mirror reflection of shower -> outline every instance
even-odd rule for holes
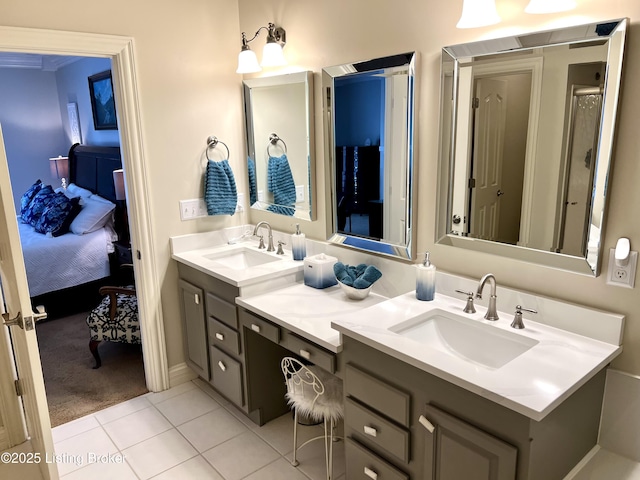
[[[604,78],[605,63],[569,65],[569,87],[567,93],[570,100],[567,104],[569,121],[565,129],[564,181],[561,191],[562,198],[560,202],[559,223],[557,231],[557,252],[566,254],[583,256],[587,254],[589,243],[589,237],[583,233],[592,231],[590,223],[595,222],[596,230],[600,228],[599,219],[590,219],[594,193],[594,172],[597,167],[596,163],[603,95],[601,83]]]

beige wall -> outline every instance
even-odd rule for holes
[[[418,128],[416,137],[418,170],[417,209],[418,251],[430,250],[435,264],[442,270],[478,278],[489,270],[495,274],[500,284],[627,315],[624,352],[615,362],[616,368],[640,375],[640,298],[639,291],[606,286],[604,276],[593,278],[484,254],[434,244],[438,138],[439,57],[442,46],[519,32],[560,27],[563,20],[580,23],[628,16],[632,22],[640,20],[640,4],[634,0],[603,1],[582,0],[570,15],[561,14],[537,16],[523,13],[528,0],[495,0],[503,22],[497,26],[459,31],[455,28],[461,9],[462,0],[448,2],[432,0],[358,1],[324,0],[320,2],[305,2],[298,0],[239,0],[241,30],[252,31],[270,20],[286,28],[288,41],[285,52],[291,65],[319,73],[322,67],[414,50],[421,56],[418,72]],[[634,87],[633,78],[640,74],[640,29],[633,24],[628,40],[625,64],[626,86],[623,90],[613,174],[610,187],[609,219],[603,247],[608,251],[620,236],[630,236],[633,249],[640,250],[640,189],[636,187],[640,178],[640,137],[637,133],[637,113],[640,109],[640,95]],[[316,87],[316,154],[320,160],[324,152],[322,131],[320,90]],[[320,238],[324,235],[326,215],[320,210],[316,223],[301,225],[309,237]],[[288,222],[269,216],[279,228],[288,228]],[[499,308],[508,311],[515,306],[499,304]],[[318,176],[324,175],[324,168],[317,168]],[[321,197],[318,204],[323,205],[326,199]],[[608,266],[606,255],[603,270]]]
[[[415,50],[419,52],[416,148],[418,169],[417,209],[418,251],[431,250],[434,263],[442,270],[475,277],[492,270],[500,284],[626,314],[625,351],[616,362],[616,368],[640,375],[640,295],[634,290],[606,286],[603,276],[596,279],[483,254],[434,245],[438,128],[439,59],[441,46],[519,31],[552,28],[564,15],[533,16],[522,13],[528,0],[496,0],[503,22],[496,27],[467,30],[455,29],[462,3],[431,0],[378,0],[305,2],[300,0],[140,0],[134,1],[112,0],[107,7],[78,0],[0,0],[1,25],[123,35],[134,37],[144,149],[149,165],[149,178],[157,263],[162,279],[162,300],[170,367],[183,361],[175,266],[170,258],[168,237],[240,224],[248,219],[248,214],[180,222],[178,200],[201,196],[204,146],[207,135],[216,135],[228,145],[240,192],[247,192],[243,163],[245,155],[241,100],[241,78],[234,73],[241,30],[252,33],[270,20],[286,28],[288,42],[285,52],[292,67],[267,73],[309,69],[315,71],[315,111],[318,188],[318,221],[301,224],[309,238],[324,239],[326,234],[322,118],[319,71],[325,66]],[[640,139],[635,122],[640,106],[640,93],[634,92],[632,79],[640,72],[640,30],[634,25],[628,39],[626,69],[627,88],[623,92],[616,157],[611,181],[610,214],[604,248],[612,247],[619,236],[630,236],[634,250],[640,249],[640,191],[635,184],[640,177],[640,164],[637,159]],[[576,10],[574,23],[627,16],[633,21],[640,18],[640,5],[634,0],[601,1],[582,0]],[[292,231],[292,219],[267,213],[251,214],[251,221],[266,218],[278,229]],[[499,305],[500,309],[509,310],[511,305]]]
[[[241,104],[241,79],[235,72],[239,41],[237,3],[225,0],[186,0],[178,1],[156,0],[112,0],[108,4],[71,0],[24,0],[20,2],[0,0],[0,25],[133,36],[135,43],[135,62],[139,92],[144,151],[148,161],[147,179],[150,186],[152,217],[155,238],[156,260],[162,281],[162,302],[170,367],[183,362],[182,340],[177,293],[177,269],[170,257],[169,237],[239,224],[245,219],[238,215],[180,222],[178,200],[202,197],[203,154],[207,136],[215,135],[229,146],[232,166],[237,173],[241,191],[246,191],[243,158],[245,154]]]

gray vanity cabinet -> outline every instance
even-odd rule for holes
[[[517,448],[431,405],[425,405],[425,413],[435,430],[426,435],[425,458],[425,479],[454,480],[512,480],[516,478]]]
[[[596,445],[606,373],[603,369],[539,422],[524,415],[432,375],[343,334],[345,414],[346,479],[479,480],[560,480]]]
[[[241,348],[237,310],[235,300],[239,293],[239,289],[218,279],[178,262],[180,296],[183,306],[182,310],[187,363],[200,377],[206,380],[222,395],[246,412],[244,373],[244,357]]]
[[[209,362],[206,330],[205,325],[204,293],[202,289],[184,280],[179,279],[179,291],[181,303],[183,320],[183,327],[185,342],[186,363],[202,378],[209,380]]]

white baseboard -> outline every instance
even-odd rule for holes
[[[169,368],[169,382],[170,388],[190,381],[197,378],[197,374],[185,363],[182,363]]]
[[[590,461],[597,453],[600,449],[600,445],[595,445],[571,471],[565,476],[563,480],[570,480],[574,478]]]

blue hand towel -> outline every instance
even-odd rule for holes
[[[205,178],[204,197],[207,208],[208,215],[234,215],[237,203],[237,194],[236,185],[233,173],[227,160],[216,162],[208,160]]]
[[[273,203],[279,205],[289,206],[293,207],[296,200],[295,184],[286,154],[279,157],[274,157],[270,156],[268,162],[267,180],[268,184],[268,190],[273,193],[274,199]]]
[[[365,267],[364,273],[355,280],[353,284],[354,287],[360,289],[368,288],[370,286],[382,276],[382,274],[374,265],[370,265]]]
[[[359,289],[368,288],[383,275],[375,266],[371,265],[361,264],[354,266],[345,265],[341,262],[336,262],[333,267],[337,280],[346,285]]]
[[[255,162],[249,156],[247,159],[247,165],[249,186],[250,202],[250,206],[257,202],[257,184],[255,166]]]

